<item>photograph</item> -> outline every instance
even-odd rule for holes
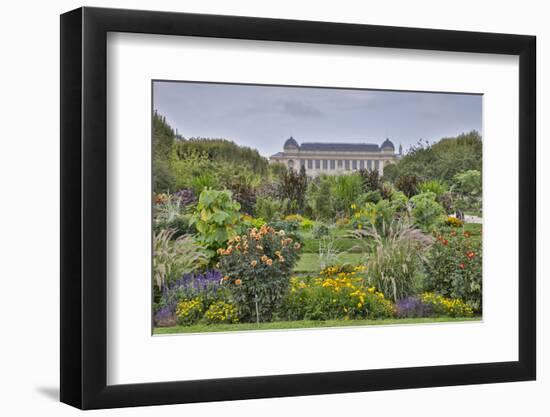
[[[482,319],[482,95],[476,94],[189,82],[153,80],[152,130],[153,186],[153,253],[153,334],[213,332],[478,321]]]
[[[153,80],[151,109],[152,207],[152,331],[154,335],[247,331],[261,331],[385,325],[415,325],[456,322],[480,322],[483,316],[482,233],[483,229],[482,169],[483,143],[483,95],[475,92],[409,91],[335,87],[244,84],[180,80]]]

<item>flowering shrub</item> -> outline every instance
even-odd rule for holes
[[[280,304],[285,294],[288,290],[289,279],[298,256],[301,245],[286,235],[284,230],[277,231],[271,227],[264,225],[259,230],[255,228],[249,230],[247,234],[238,235],[228,241],[228,247],[217,250],[220,257],[219,266],[224,276],[223,281],[224,287],[228,289],[239,310],[239,317],[246,321],[270,321],[274,311]]]
[[[203,306],[202,301],[198,298],[187,300],[183,300],[177,305],[176,312],[177,323],[181,325],[189,325],[197,323],[202,317],[203,310]]]
[[[307,280],[295,277],[291,278],[291,289],[289,294],[286,298],[281,310],[281,315],[288,320],[299,320],[360,319],[369,318],[374,319],[392,317],[394,312],[393,302],[385,298],[384,294],[372,287],[366,286],[363,279],[357,276],[355,271],[350,273],[340,272],[335,276],[331,275]]]
[[[433,315],[434,311],[432,304],[424,303],[419,297],[408,297],[398,300],[395,305],[395,311],[396,317],[401,318],[429,317]]]
[[[436,315],[455,317],[469,317],[473,316],[473,309],[467,304],[459,299],[447,298],[435,293],[426,292],[421,295],[421,301],[425,304],[431,305]]]
[[[222,301],[218,301],[211,304],[207,311],[205,312],[204,317],[205,321],[209,324],[220,323],[237,323],[239,320],[237,314],[237,310],[235,306],[229,303]]]
[[[464,224],[464,222],[456,217],[452,216],[448,216],[445,221],[445,223],[447,226],[454,227],[462,227]]]
[[[450,232],[442,234],[435,234],[436,240],[428,254],[425,265],[426,275],[424,287],[427,291],[433,291],[447,297],[462,299],[477,312],[481,312],[482,300],[482,263],[481,240],[477,237],[473,237],[467,232],[460,232],[453,228]]]

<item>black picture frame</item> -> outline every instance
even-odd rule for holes
[[[82,409],[89,409],[320,394],[535,380],[536,376],[536,194],[536,38],[532,36],[288,20],[162,12],[93,8],[84,7],[61,15],[61,214],[61,401]],[[107,370],[107,177],[106,42],[108,32],[120,32],[328,44],[514,55],[519,56],[519,291],[519,361],[488,363],[247,377],[108,386],[106,382]]]

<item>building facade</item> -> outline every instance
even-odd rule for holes
[[[393,144],[388,138],[379,146],[375,144],[365,143],[304,143],[300,144],[291,136],[284,144],[283,151],[270,156],[270,162],[284,163],[289,169],[300,170],[303,165],[308,176],[314,177],[323,174],[331,175],[348,173],[362,169],[378,170],[381,176],[385,166],[394,162],[401,156],[402,150],[401,145],[397,154]]]

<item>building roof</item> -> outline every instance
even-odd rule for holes
[[[272,158],[283,157],[284,155],[284,153],[282,152],[278,152],[274,154],[269,157]]]
[[[387,138],[382,144],[380,148],[392,148],[390,149],[395,150],[394,144]]]
[[[304,143],[300,146],[300,150],[305,151],[314,151],[337,152],[378,152],[380,148],[376,144],[364,143],[319,143],[312,142],[308,143]]]
[[[297,148],[301,148],[300,147],[297,141],[291,136],[290,138],[286,140],[284,144],[284,148],[286,148],[290,146],[293,146]]]

